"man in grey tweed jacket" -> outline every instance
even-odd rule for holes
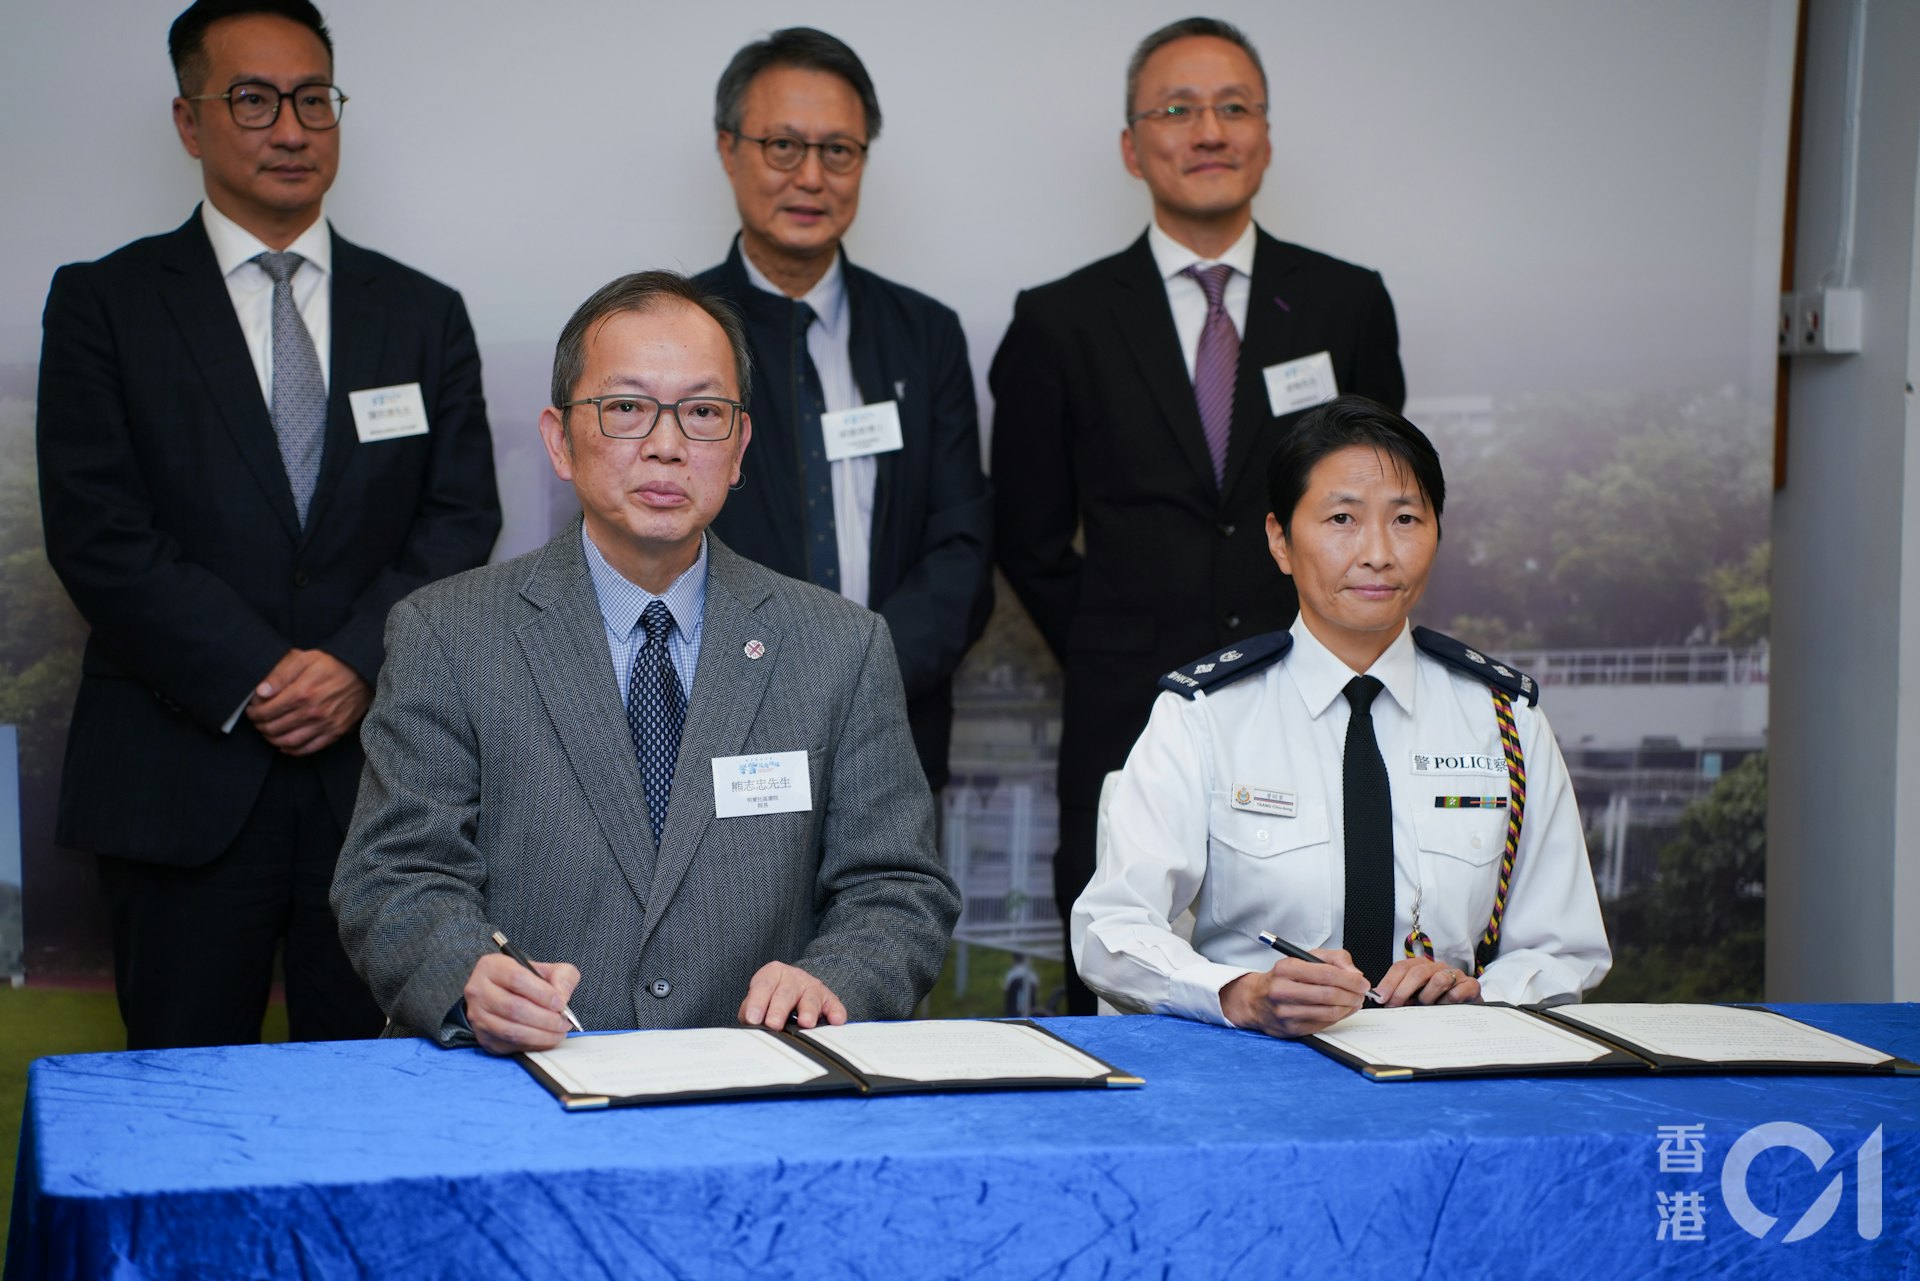
[[[584,303],[563,332],[542,433],[557,475],[574,483],[585,517],[537,553],[441,581],[392,610],[379,689],[361,734],[368,762],[332,893],[345,947],[398,1031],[503,1052],[558,1044],[568,1004],[587,1028],[602,1029],[906,1017],[935,980],[960,902],[935,853],[931,799],[913,749],[892,642],[879,616],[735,555],[707,532],[750,438],[750,418],[735,402],[748,383],[745,343],[735,316],[681,276],[655,271],[618,279]],[[803,755],[811,789],[806,808],[724,817],[716,806],[714,760],[775,754],[790,775]],[[666,707],[688,687],[677,752],[647,775]],[[673,619],[664,657],[636,615],[664,600]],[[542,962],[535,975],[495,951],[495,929]],[[672,759],[670,796],[648,795]]]

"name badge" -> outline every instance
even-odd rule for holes
[[[1463,752],[1456,753],[1438,752],[1413,752],[1411,756],[1412,772],[1417,775],[1443,774],[1448,775],[1481,775],[1493,777],[1507,777],[1508,765],[1504,755]]]
[[[428,434],[429,426],[420,385],[416,382],[350,392],[349,399],[358,438],[361,443],[374,443],[386,440]]]
[[[1279,416],[1320,405],[1336,398],[1339,393],[1330,353],[1323,351],[1313,355],[1267,367],[1263,372],[1272,414]]]
[[[1237,784],[1230,795],[1230,807],[1235,810],[1264,814],[1276,817],[1293,818],[1296,814],[1296,794],[1288,792]]]
[[[811,810],[810,774],[807,751],[801,750],[714,758],[711,763],[717,818],[723,819],[753,815]]]
[[[823,413],[821,420],[827,460],[833,461],[901,450],[903,441],[897,403],[891,400],[848,410]]]

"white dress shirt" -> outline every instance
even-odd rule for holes
[[[201,201],[202,219],[260,384],[263,400],[270,410],[272,403],[272,298],[274,283],[263,267],[251,259],[270,250],[263,242],[216,209],[210,200]],[[315,222],[288,246],[287,252],[299,253],[304,259],[292,278],[295,303],[312,338],[324,384],[330,387],[330,308],[331,234],[324,217],[316,217]],[[222,733],[230,733],[253,698],[252,691],[222,726]]]
[[[265,244],[216,209],[210,200],[201,202],[203,222],[232,301],[267,404],[272,404],[272,306],[273,280],[253,258],[269,250]],[[331,233],[323,216],[319,218],[286,248],[304,259],[291,279],[297,308],[313,340],[322,376],[330,389],[330,319]]]
[[[706,536],[703,532],[696,561],[657,596],[629,580],[608,562],[582,524],[580,535],[587,564],[601,612],[615,681],[624,707],[629,694],[634,656],[647,642],[639,621],[646,607],[656,599],[665,602],[675,625],[666,644],[684,697],[691,699],[704,623],[708,560]]]
[[[1268,971],[1278,957],[1255,937],[1264,929],[1307,948],[1343,947],[1344,869],[1342,762],[1349,709],[1341,691],[1355,675],[1296,620],[1292,652],[1263,671],[1188,697],[1163,691],[1130,755],[1101,828],[1096,872],[1071,913],[1071,946],[1084,981],[1117,1006],[1224,1024],[1219,989],[1244,973]],[[1508,821],[1506,808],[1447,808],[1439,797],[1507,798],[1509,784],[1489,687],[1417,650],[1407,626],[1368,672],[1386,686],[1371,712],[1391,788],[1395,870],[1395,957],[1417,917],[1440,962],[1468,972],[1493,905]],[[1576,996],[1601,981],[1611,959],[1570,779],[1548,723],[1539,710],[1515,699],[1514,713],[1528,779],[1521,844],[1496,959],[1480,979],[1485,1000],[1521,1003]],[[1256,809],[1240,791],[1291,797],[1292,814]],[[1172,932],[1169,923],[1190,907],[1196,920],[1190,945]]]
[[[801,300],[811,306],[818,318],[807,331],[808,350],[820,379],[827,411],[839,413],[865,404],[853,373],[850,352],[851,310],[847,300],[841,258],[837,252],[829,270]],[[876,457],[869,455],[832,461],[831,470],[841,595],[865,608],[869,598],[871,527],[877,476]],[[751,285],[770,293],[784,295],[743,251],[741,257]],[[788,407],[799,430],[797,407]]]
[[[1164,232],[1156,222],[1150,225],[1147,239],[1165,286],[1190,380],[1194,377],[1198,346],[1208,307],[1202,283],[1182,273],[1195,264],[1205,269],[1222,263],[1232,268],[1222,301],[1237,334],[1244,339],[1256,239],[1255,225],[1250,221],[1240,237],[1217,259],[1205,259]]]

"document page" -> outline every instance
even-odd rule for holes
[[[1033,1079],[1093,1080],[1108,1075],[1109,1068],[1069,1045],[1034,1028],[1017,1024],[962,1020],[929,1020],[925,1021],[852,1023],[817,1028],[798,1033],[843,1059],[862,1074],[922,1082]]]
[[[1874,1066],[1889,1059],[1888,1054],[1767,1011],[1700,1004],[1607,1004],[1558,1006],[1552,1013],[1603,1034],[1644,1048],[1652,1053],[1714,1063],[1772,1062],[1836,1063]]]
[[[1313,1038],[1368,1063],[1426,1070],[1467,1069],[1499,1065],[1540,1066],[1589,1063],[1607,1054],[1609,1049],[1516,1009],[1463,1004],[1448,1006],[1416,1006],[1358,1011]]]
[[[746,1029],[689,1029],[634,1032],[599,1036],[573,1036],[553,1050],[530,1052],[526,1055],[571,1093],[620,1097],[800,1084],[828,1074],[827,1070],[778,1037]]]

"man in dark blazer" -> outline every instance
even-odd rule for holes
[[[1126,251],[1020,296],[989,376],[996,402],[992,447],[998,562],[1066,673],[1058,778],[1062,841],[1054,861],[1055,895],[1063,922],[1093,870],[1098,797],[1105,774],[1119,768],[1145,724],[1161,673],[1241,639],[1289,626],[1297,608],[1293,589],[1268,556],[1264,532],[1266,467],[1277,441],[1302,411],[1341,392],[1359,392],[1399,409],[1405,393],[1393,307],[1378,274],[1273,238],[1254,226],[1251,207],[1270,156],[1266,78],[1253,47],[1236,27],[1211,19],[1187,19],[1149,35],[1129,63],[1122,159],[1153,196],[1153,225]],[[1069,968],[1069,1008],[1090,1014],[1094,999]]]
[[[175,22],[170,41],[181,90],[173,114],[185,149],[201,162],[207,200],[179,229],[56,273],[45,309],[37,430],[44,527],[50,560],[91,630],[69,734],[56,835],[61,844],[96,854],[110,915],[119,1002],[132,1048],[256,1041],[281,943],[291,1035],[300,1040],[373,1036],[382,1017],[342,954],[326,894],[362,766],[357,729],[382,663],[385,618],[391,604],[431,579],[484,562],[501,524],[477,348],[460,296],[421,274],[333,235],[320,210],[337,165],[341,97],[332,87],[331,45],[317,12],[302,0],[200,2]]]
[[[579,308],[562,333],[541,432],[557,476],[573,485],[584,516],[536,553],[437,583],[400,603],[388,623],[388,660],[363,734],[369,764],[333,891],[347,948],[400,1033],[503,1052],[556,1045],[568,1032],[568,1005],[587,1029],[838,1022],[907,1016],[936,978],[960,902],[934,851],[931,795],[912,757],[900,682],[886,625],[872,613],[738,556],[706,532],[758,435],[741,402],[749,356],[738,318],[696,284],[666,271],[616,279]],[[531,971],[496,949],[496,930],[540,963]]]
[[[752,397],[758,442],[742,480],[713,526],[735,550],[780,572],[833,589],[885,617],[898,655],[916,749],[931,788],[947,782],[952,674],[983,629],[991,606],[990,500],[981,465],[976,404],[964,336],[952,309],[850,263],[840,245],[856,214],[866,153],[881,128],[880,108],[868,72],[849,46],[822,31],[792,27],[741,49],[723,74],[716,95],[717,148],[736,197],[742,228],[725,262],[698,277],[743,313],[754,358]],[[841,412],[864,408],[857,423],[845,427]],[[836,460],[837,444],[856,451]]]

